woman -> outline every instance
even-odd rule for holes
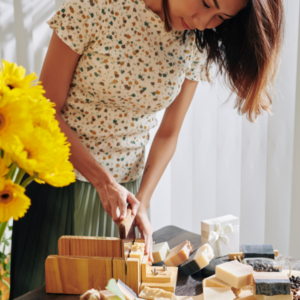
[[[277,69],[283,29],[283,9],[281,0],[146,0],[67,0],[48,23],[54,31],[44,63],[40,79],[46,91],[46,97],[56,103],[57,118],[71,145],[71,160],[76,170],[77,181],[66,188],[53,188],[46,185],[31,184],[26,192],[32,200],[32,205],[25,217],[14,223],[12,263],[12,299],[44,283],[44,262],[48,254],[57,254],[57,240],[62,235],[93,235],[108,236],[117,234],[117,230],[110,218],[117,223],[126,216],[126,204],[130,203],[136,216],[136,225],[146,241],[146,252],[152,256],[152,230],[147,213],[153,191],[175,151],[180,128],[200,80],[210,80],[209,67],[213,61],[219,66],[219,70],[224,73],[230,88],[237,96],[236,105],[240,113],[245,113],[252,122],[263,110],[270,111],[271,100],[268,91]],[[149,139],[149,130],[157,125],[155,113],[165,108],[165,115],[154,139],[146,165],[144,161],[145,147]]]

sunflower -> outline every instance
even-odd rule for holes
[[[20,137],[21,145],[16,145],[15,147],[11,147],[11,159],[16,163],[18,167],[23,169],[33,177],[34,173],[52,171],[53,167],[51,166],[55,165],[56,155],[56,149],[55,144],[50,132],[40,127],[36,127],[30,134]]]
[[[15,221],[24,216],[31,203],[30,199],[25,195],[25,188],[17,184],[15,184],[10,180],[6,180],[0,177],[0,222],[4,222],[9,221],[12,216]]]
[[[2,159],[0,159],[0,177],[3,178],[6,176],[9,171],[9,169],[6,165],[4,160]]]
[[[33,127],[30,116],[30,113],[28,109],[28,105],[26,101],[16,100],[15,98],[11,98],[10,95],[2,95],[0,98],[0,147],[1,149],[10,153],[10,148],[16,145],[20,145],[20,141],[19,137],[28,135],[33,129]]]
[[[2,90],[0,86],[0,93],[4,94],[10,90],[18,90],[18,92],[24,93],[28,96],[34,99],[38,98],[41,94],[45,93],[43,87],[37,82],[38,76],[34,73],[32,73],[26,76],[25,77],[26,71],[22,66],[17,66],[17,64],[2,60],[2,66],[3,64],[2,73],[2,77],[3,85]]]

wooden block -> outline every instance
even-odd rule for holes
[[[112,237],[96,237],[74,236],[68,236],[69,242],[69,255],[76,256],[86,256],[113,257],[122,257],[121,248],[121,239]],[[68,242],[64,241],[64,245]]]
[[[140,269],[139,260],[136,258],[128,258],[127,261],[127,280],[126,284],[137,294],[139,294],[139,288],[141,283],[140,278],[141,278],[140,273]]]
[[[178,274],[178,267],[169,267],[167,268],[172,270],[171,281],[171,282],[158,283],[154,283],[144,282],[141,284],[140,291],[146,286],[153,288],[159,288],[170,292],[175,293],[176,286],[177,282]]]
[[[114,258],[112,262],[113,264],[113,278],[117,281],[119,278],[122,282],[126,283],[125,265],[125,258]]]
[[[157,267],[159,266],[153,267],[150,266],[147,271],[146,273],[146,277],[144,277],[143,282],[162,283],[171,282],[172,272],[172,270],[169,266],[165,272],[163,269],[163,267]],[[155,268],[158,274],[156,275],[155,276],[152,272]]]
[[[104,289],[112,275],[112,258],[106,257],[88,257],[80,256],[82,257],[66,256],[49,256],[46,261],[45,266],[46,288],[47,293],[79,294],[83,294],[88,290],[93,288],[98,289]]]
[[[58,255],[62,255],[65,256],[70,255],[70,236],[61,236],[58,241]]]
[[[148,255],[145,255],[142,262],[141,268],[142,278],[142,282],[144,282],[147,276],[145,275],[147,274],[150,267],[150,264],[148,259]]]

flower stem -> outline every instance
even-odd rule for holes
[[[17,167],[15,164],[11,164],[13,165],[11,166],[9,171],[7,175],[6,174],[6,179],[10,179],[13,175]]]
[[[8,221],[1,223],[0,224],[0,242],[1,242],[4,235],[5,230],[8,223]]]
[[[17,184],[20,184],[22,180],[22,179],[26,172],[22,169],[19,169],[19,171],[17,175],[15,180],[13,181]]]
[[[27,178],[21,185],[21,187],[22,185],[25,189],[27,186],[28,185],[36,178],[33,176],[31,176]]]

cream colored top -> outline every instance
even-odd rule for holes
[[[170,105],[179,93],[185,78],[196,81],[205,80],[207,71],[204,65],[206,61],[206,53],[199,53],[195,43],[194,32],[190,30],[184,45],[180,36],[184,31],[172,31],[168,33],[164,29],[164,24],[156,14],[147,8],[143,0],[67,0],[57,12],[47,23],[69,47],[81,55],[75,70],[66,102],[61,112],[63,118],[74,131],[83,144],[99,163],[113,175],[117,182],[127,182],[132,181],[142,176],[144,168],[145,147],[149,140],[149,130],[157,125],[156,113]],[[80,173],[76,171],[77,180],[87,181]]]

